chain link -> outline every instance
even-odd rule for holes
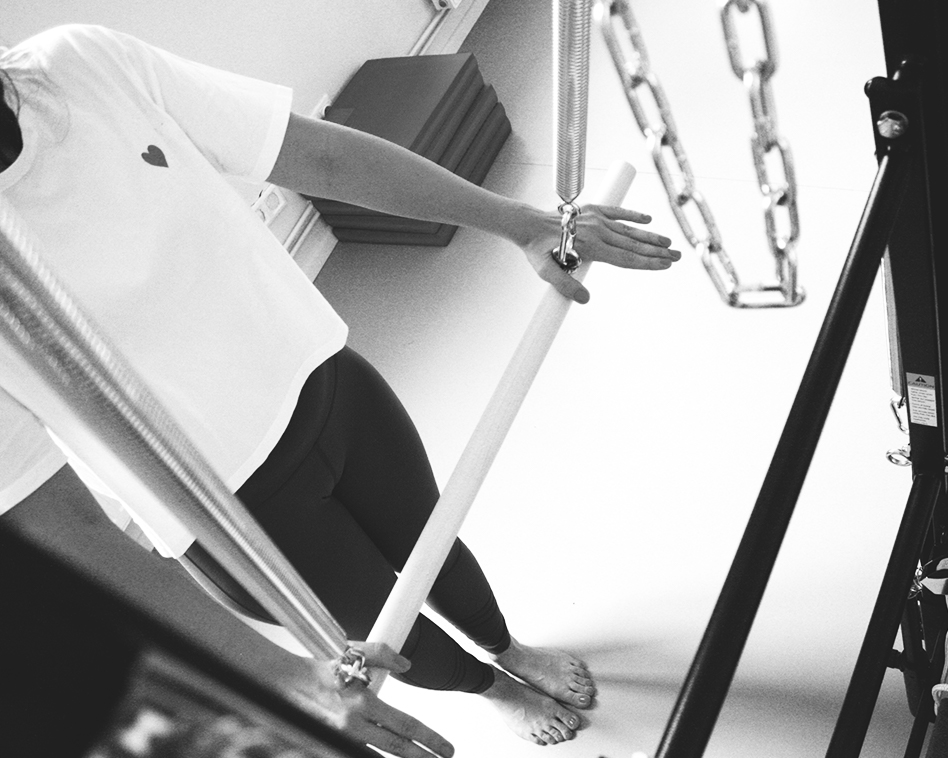
[[[711,209],[698,189],[689,161],[678,134],[669,102],[657,77],[652,70],[644,40],[627,0],[597,0],[600,26],[622,84],[636,123],[645,138],[675,219],[689,244],[699,252],[703,265],[719,293],[728,305],[744,308],[797,306],[806,296],[797,283],[796,242],[800,234],[795,173],[789,145],[778,133],[770,80],[777,68],[777,54],[773,25],[765,0],[727,0],[722,3],[721,15],[731,68],[744,83],[748,92],[754,128],[751,149],[759,187],[764,199],[764,219],[769,248],[775,262],[776,284],[742,285],[728,255]],[[741,14],[757,8],[762,28],[764,57],[745,64],[731,9],[733,5]],[[615,16],[622,21],[632,51],[627,51],[616,31]],[[779,164],[779,175],[772,174],[767,161],[772,154]],[[651,99],[651,108],[647,108],[643,98],[647,94]],[[686,212],[692,205],[694,209],[691,220]],[[700,220],[701,229],[694,229]]]

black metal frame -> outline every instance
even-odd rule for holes
[[[935,377],[937,425],[909,423],[913,484],[877,599],[827,753],[830,758],[859,755],[888,663],[904,670],[914,722],[905,756],[918,756],[934,714],[930,688],[940,677],[948,615],[944,599],[925,590],[911,592],[917,566],[945,554],[946,494],[946,390],[942,369],[948,332],[946,295],[948,227],[946,220],[948,201],[944,178],[948,175],[948,68],[941,45],[948,40],[948,8],[938,0],[878,0],[888,75],[866,84],[880,167],[823,325],[757,501],[705,633],[666,728],[655,758],[696,758],[703,754],[732,680],[810,464],[882,258],[888,247],[901,363],[897,370]],[[877,126],[887,110],[906,116],[908,127],[898,135]],[[905,651],[896,655],[891,648],[901,622]]]
[[[95,580],[65,558],[0,524],[0,593],[4,606],[4,620],[0,627],[0,702],[4,703],[4,717],[0,722],[0,742],[4,755],[86,756],[97,745],[96,755],[131,757],[123,747],[122,734],[144,714],[159,713],[175,727],[138,755],[224,755],[228,746],[249,738],[273,747],[260,753],[314,755],[330,758],[379,758],[377,753],[314,717],[269,685],[255,680],[143,608],[134,605],[110,587]]]

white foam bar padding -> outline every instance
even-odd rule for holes
[[[466,516],[572,303],[550,286],[544,295],[480,419],[369,636],[369,642],[385,642],[396,651],[401,648],[456,538]],[[619,206],[627,193],[635,174],[634,167],[621,162],[609,171],[591,203]],[[589,263],[584,263],[573,276],[581,281],[588,269]],[[385,676],[375,672],[373,687],[379,688]],[[582,254],[581,243],[576,250]]]

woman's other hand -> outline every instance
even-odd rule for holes
[[[297,685],[293,689],[298,696],[302,696],[304,705],[315,706],[318,715],[355,741],[403,758],[430,758],[434,755],[449,758],[454,754],[454,747],[439,734],[411,716],[385,703],[363,684],[357,681],[345,684],[335,675],[332,663],[318,667],[319,681],[315,687]],[[395,673],[404,673],[410,666],[410,662],[383,643],[350,642],[350,647],[362,653],[366,667],[386,669]]]

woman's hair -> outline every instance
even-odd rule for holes
[[[19,121],[22,106],[27,103],[31,109],[41,114],[48,138],[55,142],[63,140],[69,129],[69,110],[58,87],[41,67],[37,65],[32,53],[27,48],[7,48],[0,46],[0,147],[17,156],[23,148],[23,137]]]
[[[8,73],[0,67],[0,146],[11,150],[15,155],[22,150],[22,135],[18,122],[18,115],[20,102],[18,93]]]

